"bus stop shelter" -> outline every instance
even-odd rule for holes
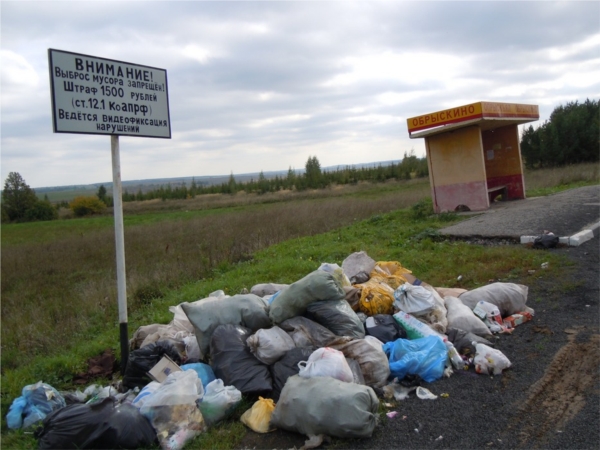
[[[478,102],[406,119],[410,139],[424,138],[426,149],[433,206],[436,213],[467,210],[476,211],[488,209],[492,201],[500,196],[502,200],[525,199],[525,191],[518,125],[540,119],[538,105],[489,102]]]

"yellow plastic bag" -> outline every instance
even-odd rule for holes
[[[276,405],[272,399],[265,399],[259,396],[259,400],[254,403],[252,407],[243,413],[240,419],[242,423],[258,433],[267,433],[275,430],[276,428],[270,426],[271,417]]]
[[[404,274],[410,274],[413,272],[403,267],[398,261],[381,261],[376,263],[376,265],[370,274],[371,279],[378,279],[386,283],[394,290],[408,281],[404,276]]]
[[[358,303],[358,310],[368,316],[372,316],[378,314],[393,314],[394,290],[390,286],[378,279],[373,279],[356,286],[361,288],[361,297]]]

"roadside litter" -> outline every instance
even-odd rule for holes
[[[131,337],[129,361],[116,391],[114,386],[91,385],[84,391],[61,393],[41,382],[23,387],[22,396],[14,399],[6,418],[10,429],[35,427],[40,448],[133,448],[149,446],[157,441],[164,450],[180,450],[195,437],[230,417],[244,398],[254,402],[238,419],[254,432],[267,433],[278,428],[306,435],[305,448],[313,448],[329,437],[369,438],[380,420],[379,401],[389,401],[435,400],[448,394],[436,394],[420,383],[434,383],[458,370],[497,376],[511,367],[510,359],[492,344],[501,334],[509,334],[520,324],[533,320],[534,310],[526,306],[528,287],[512,283],[494,283],[475,289],[436,288],[418,279],[397,261],[375,261],[362,251],[348,256],[341,265],[326,263],[292,284],[265,282],[253,286],[248,293],[230,296],[219,290],[202,299],[169,307],[174,319],[168,324],[151,324],[140,327]],[[389,411],[386,418],[395,418],[397,411]]]

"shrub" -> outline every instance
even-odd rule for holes
[[[410,212],[411,218],[416,221],[423,220],[434,214],[433,205],[431,198],[426,198],[413,205]]]
[[[97,214],[102,213],[107,206],[95,196],[78,196],[70,202],[69,206],[76,216],[82,217],[83,216]]]
[[[38,201],[30,208],[26,211],[25,216],[25,221],[45,221],[58,219],[58,211],[50,202],[46,201]]]

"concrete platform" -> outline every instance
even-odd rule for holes
[[[582,244],[593,237],[597,237],[600,225],[600,185],[596,185],[573,189],[544,197],[539,197],[503,202],[495,202],[488,211],[472,213],[468,212],[458,214],[469,217],[463,222],[441,229],[440,233],[445,235],[466,238],[472,237],[489,238],[507,238],[521,241],[521,236],[538,236],[547,230],[560,237],[570,238],[567,244],[573,243]]]

